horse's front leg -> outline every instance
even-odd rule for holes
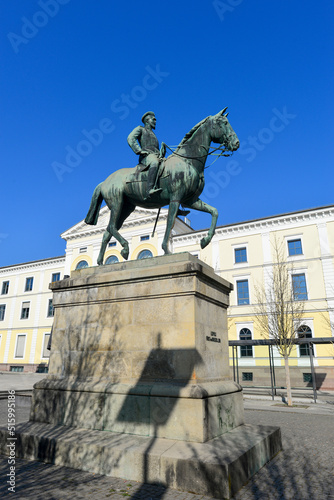
[[[171,253],[168,248],[168,243],[171,231],[174,225],[176,216],[179,208],[180,202],[181,201],[171,201],[169,204],[169,208],[167,220],[167,224],[163,242],[162,245],[162,250],[163,248],[165,254],[167,254]]]
[[[190,205],[185,205],[186,207],[200,211],[210,213],[212,217],[211,221],[211,225],[209,230],[207,236],[203,237],[201,240],[200,244],[202,249],[206,247],[211,241],[213,236],[214,236],[218,217],[218,211],[216,208],[209,205],[202,201],[202,200],[199,199]]]

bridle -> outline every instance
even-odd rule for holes
[[[234,151],[230,151],[226,146],[222,144],[218,147],[213,149],[211,152],[209,150],[205,155],[199,156],[193,156],[182,155],[178,153],[169,146],[166,143],[166,146],[172,153],[173,154],[181,158],[188,159],[193,159],[198,160],[206,157],[210,155],[214,155],[218,157],[225,156],[227,157],[232,155]],[[216,150],[221,152],[219,154],[215,154]],[[205,146],[201,145],[202,148],[206,149]],[[226,154],[226,152],[232,153],[230,154]],[[180,146],[174,146],[177,148]]]

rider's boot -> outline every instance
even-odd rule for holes
[[[161,188],[157,188],[155,187],[157,179],[157,176],[159,165],[151,165],[148,172],[147,187],[147,188],[144,200],[148,199],[151,195],[161,192],[162,190]]]

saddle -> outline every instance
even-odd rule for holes
[[[126,183],[141,182],[145,182],[142,178],[141,173],[148,170],[150,165],[145,165],[141,163],[139,163],[135,168],[135,172],[131,175],[129,179]],[[165,164],[166,158],[161,158],[159,162],[159,167],[157,175],[157,185],[158,183],[160,178],[162,177],[165,170]]]

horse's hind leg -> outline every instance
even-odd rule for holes
[[[113,235],[117,241],[119,241],[123,248],[121,254],[123,258],[127,260],[129,252],[129,247],[128,243],[120,234],[116,228],[117,223],[117,219],[113,210],[111,210],[110,215],[110,219],[107,228],[104,233],[100,250],[97,262],[98,266],[103,264],[104,255],[107,245]]]
[[[97,262],[98,265],[102,265],[103,263],[104,254],[107,246],[112,236],[112,234],[106,229],[103,235],[101,246]]]
[[[105,251],[108,244],[112,236],[121,244],[123,248],[121,254],[126,261],[128,258],[129,252],[129,248],[128,241],[124,239],[121,235],[118,230],[122,225],[125,219],[132,213],[135,208],[135,206],[125,203],[124,205],[115,203],[117,206],[117,208],[111,207],[110,212],[110,219],[106,230],[103,235],[102,242],[99,255],[97,261],[98,265],[102,265]]]

